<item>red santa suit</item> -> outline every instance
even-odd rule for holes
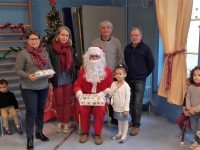
[[[94,131],[96,135],[100,135],[102,129],[105,112],[105,106],[80,106],[79,110],[80,114],[81,123],[82,129],[82,133],[89,133],[90,125],[90,117],[91,111],[94,116]],[[74,88],[75,93],[79,92],[77,91],[82,91],[82,93],[87,94],[91,94],[93,84],[87,81],[86,80],[84,76],[85,72],[85,71],[84,67],[82,67],[79,72],[78,78],[75,83]],[[105,67],[106,77],[99,83],[97,83],[96,89],[96,93],[102,92],[103,91],[110,87],[113,81],[113,77],[111,69],[107,67]]]

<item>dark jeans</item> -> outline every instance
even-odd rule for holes
[[[129,85],[131,89],[131,93],[130,106],[130,112],[133,124],[133,127],[139,128],[140,124],[141,115],[142,111],[142,104],[143,98],[145,87],[145,81],[141,80],[136,80],[126,79],[126,80]]]
[[[45,106],[48,93],[48,88],[45,89],[39,90],[37,90],[21,89],[21,93],[25,104],[26,110],[25,120],[26,130],[26,136],[27,138],[32,137],[34,137],[33,133],[34,131],[34,122],[36,126],[36,131],[34,132],[42,132],[43,128],[44,109]]]

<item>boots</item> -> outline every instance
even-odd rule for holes
[[[35,134],[35,138],[38,139],[40,139],[42,141],[49,141],[49,137],[48,139],[42,132],[36,132]]]
[[[27,137],[27,150],[33,150],[34,147],[33,142],[33,137],[29,137],[28,139]]]

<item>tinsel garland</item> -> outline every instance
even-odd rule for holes
[[[11,27],[11,23],[6,23],[2,26],[0,26],[0,30],[1,30],[5,29],[10,28],[11,31],[14,31],[21,30],[23,34],[26,34],[26,31],[24,25],[23,27],[23,23],[19,23],[18,25],[13,25],[15,26]],[[19,39],[22,40],[22,36],[20,36]]]
[[[6,53],[5,52],[1,58],[0,56],[0,60],[4,60],[7,55],[9,55],[13,50],[15,52],[23,50],[23,48],[19,47],[15,48],[11,47],[8,47],[12,50],[8,50]]]

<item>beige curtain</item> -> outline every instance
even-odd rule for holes
[[[182,105],[182,104],[186,90],[186,83],[187,73],[186,64],[185,49],[187,38],[191,17],[192,8],[193,0],[155,0],[157,17],[159,28],[164,48],[165,53],[165,57],[161,81],[159,86],[158,95],[166,97],[168,102],[174,104],[178,105]]]

